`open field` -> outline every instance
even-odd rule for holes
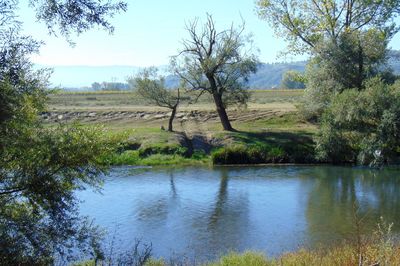
[[[149,104],[139,95],[134,92],[124,91],[101,91],[97,92],[61,92],[51,95],[48,102],[48,106],[50,110],[56,110],[60,111],[67,110],[74,110],[78,111],[91,110],[143,110],[147,108],[154,111],[154,107]],[[248,108],[253,109],[260,109],[273,107],[293,109],[295,105],[303,94],[303,90],[252,90]],[[182,103],[180,107],[181,110],[191,110],[195,109],[208,110],[213,110],[213,106],[211,97],[204,95],[198,99],[197,103],[193,103],[196,95],[184,93]]]
[[[78,120],[84,123],[103,123],[112,128],[123,129],[146,127],[160,127],[168,118],[169,113],[168,109],[151,105],[134,92],[80,92],[78,93],[58,93],[50,96],[48,102],[48,112],[42,116],[51,123],[60,120]],[[260,128],[276,127],[276,120],[288,114],[296,111],[296,105],[300,100],[303,93],[301,90],[259,90],[251,92],[251,98],[246,108],[227,108],[231,120],[236,127],[244,130],[248,127],[255,128]],[[217,115],[211,98],[203,95],[195,104],[193,100],[195,95],[185,94],[176,116],[175,127],[177,131],[209,130],[218,130],[219,119]],[[271,123],[265,124],[266,119]],[[305,128],[303,123],[300,128]]]

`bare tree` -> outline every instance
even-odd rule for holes
[[[144,98],[148,100],[152,103],[158,106],[167,108],[171,109],[171,114],[169,120],[168,127],[168,131],[173,132],[173,121],[175,117],[178,106],[180,102],[180,90],[179,86],[176,90],[170,90],[166,88],[165,83],[165,77],[156,75],[158,71],[156,67],[152,67],[145,69],[132,79],[128,80],[129,83],[133,84],[139,94]]]
[[[252,50],[250,38],[243,35],[244,28],[244,24],[237,28],[232,25],[229,29],[217,32],[214,22],[211,15],[207,15],[207,22],[199,29],[197,23],[197,19],[188,24],[186,28],[189,34],[189,38],[183,41],[183,48],[177,56],[172,57],[171,63],[174,71],[181,79],[188,90],[198,92],[198,98],[204,93],[208,93],[213,96],[214,102],[224,130],[233,131],[233,130],[226,111],[228,104],[246,104],[249,94],[245,86],[248,80],[249,75],[256,71],[258,61],[255,55],[251,53]]]

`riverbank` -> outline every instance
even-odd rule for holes
[[[142,130],[134,130],[124,133],[119,142],[119,147],[111,154],[104,159],[104,163],[114,166],[121,165],[147,165],[151,166],[162,165],[202,165],[206,164],[223,165],[258,164],[309,164],[320,163],[315,159],[314,150],[313,134],[309,132],[294,132],[264,131],[210,132],[206,135],[199,132],[189,135],[185,132],[168,132],[158,129],[144,129]]]
[[[174,121],[174,132],[168,132],[164,130],[168,121],[169,114],[167,109],[151,106],[133,92],[112,92],[60,93],[50,96],[48,103],[48,111],[41,114],[42,121],[49,126],[61,123],[73,123],[77,122],[85,126],[103,126],[106,130],[107,134],[111,136],[121,135],[118,141],[118,149],[103,160],[105,164],[114,165],[193,165],[216,164],[258,164],[281,163],[318,163],[315,159],[313,137],[317,129],[316,125],[305,121],[297,111],[295,104],[300,101],[303,92],[299,90],[259,90],[251,92],[251,98],[246,109],[228,108],[228,114],[233,126],[238,131],[232,132],[222,131],[219,119],[211,100],[204,96],[200,97],[197,102],[193,103],[191,95],[185,95]]]
[[[389,243],[383,242],[384,243],[371,244],[362,246],[362,251],[359,251],[358,247],[350,245],[338,246],[328,250],[315,250],[313,251],[302,249],[296,252],[287,253],[278,258],[269,258],[262,253],[251,251],[243,253],[231,253],[222,257],[216,261],[197,265],[205,266],[291,266],[301,265],[314,266],[331,266],[335,265],[340,266],[346,265],[351,266],[359,266],[400,265],[400,247]],[[167,262],[162,259],[151,259],[144,266],[161,266],[184,265],[196,265],[191,263],[183,264]]]
[[[109,124],[96,123],[93,125],[104,125],[109,136],[118,136],[118,148],[104,160],[104,163],[115,166],[120,165],[202,165],[207,164],[224,165],[247,164],[269,164],[273,163],[288,164],[301,164],[320,163],[315,159],[313,138],[316,131],[316,126],[302,119],[297,112],[288,112],[283,115],[238,122],[233,122],[236,131],[232,132],[222,131],[218,123],[200,123],[194,119],[191,125],[183,128],[176,127],[176,131],[172,132],[165,131],[155,124],[149,124],[145,121],[141,120],[123,126],[117,121],[113,120]],[[248,111],[256,116],[258,112]],[[163,120],[158,121],[156,122],[162,125]],[[88,123],[83,125],[92,125]]]
[[[335,265],[340,266],[346,265],[351,266],[365,266],[394,265],[400,265],[400,246],[386,241],[373,244],[363,245],[361,248],[354,245],[346,245],[334,247],[330,249],[311,250],[301,249],[299,251],[287,253],[277,258],[268,258],[264,253],[252,251],[248,251],[243,253],[232,253],[222,256],[216,261],[201,264],[186,258],[175,258],[170,260],[149,258],[143,263],[135,263],[139,260],[132,255],[130,258],[131,264],[127,263],[123,265],[163,266],[188,265],[215,266],[294,266],[298,265],[317,266],[331,266]],[[72,265],[74,266],[95,266],[95,261],[88,261]],[[105,263],[105,265],[114,265],[112,264]]]

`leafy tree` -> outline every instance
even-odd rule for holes
[[[148,100],[152,103],[158,106],[167,108],[171,110],[171,114],[169,120],[168,127],[168,131],[173,132],[173,121],[175,117],[178,106],[180,102],[180,91],[179,86],[176,91],[167,89],[165,85],[165,78],[161,76],[159,78],[157,75],[157,68],[149,68],[144,70],[135,77],[129,83],[133,84],[139,94],[144,98]]]
[[[259,0],[257,4],[260,17],[268,21],[274,28],[276,33],[284,37],[289,43],[289,52],[298,53],[309,53],[313,57],[306,73],[307,80],[305,96],[303,106],[303,112],[307,118],[318,118],[330,103],[332,97],[346,89],[351,88],[364,89],[364,81],[379,74],[390,76],[390,71],[384,70],[387,58],[387,43],[399,29],[395,24],[395,19],[400,13],[400,1],[389,1],[379,0],[373,1],[351,0],[308,1],[286,0]]]
[[[101,140],[102,131],[71,127],[48,129],[42,127],[37,115],[44,107],[44,102],[47,92],[45,88],[46,82],[41,71],[33,71],[28,59],[29,51],[21,48],[24,44],[31,48],[23,39],[16,38],[12,40],[4,40],[0,54],[2,65],[0,69],[0,92],[1,98],[0,125],[0,188],[0,261],[6,265],[45,265],[54,263],[54,254],[66,255],[69,248],[78,245],[84,250],[88,250],[94,245],[93,256],[97,256],[97,240],[91,225],[76,214],[74,191],[88,185],[99,185],[101,181],[97,176],[105,170],[97,158],[110,151],[111,147]]]
[[[303,1],[293,0],[258,0],[257,4],[259,17],[269,22],[269,23],[275,30],[276,34],[285,38],[289,43],[289,51],[297,53],[310,52],[320,44],[327,40],[334,42],[344,34],[363,32],[373,29],[386,34],[389,38],[399,30],[395,25],[395,18],[399,15],[400,9],[400,1],[394,1],[376,0],[372,1],[354,0],[307,0]]]
[[[290,70],[286,72],[283,75],[281,83],[281,88],[284,89],[304,89],[305,87],[305,82],[303,74],[297,71]]]
[[[215,27],[215,23],[210,15],[207,15],[207,21],[200,30],[198,26],[198,20],[192,21],[186,28],[189,34],[189,38],[183,41],[183,48],[177,56],[173,57],[172,62],[173,68],[175,72],[182,80],[187,87],[192,91],[198,92],[200,97],[203,93],[208,93],[212,95],[219,116],[224,130],[232,131],[233,130],[227,114],[226,109],[229,104],[245,104],[250,96],[245,86],[250,74],[255,72],[257,67],[257,59],[248,46],[250,40],[243,35],[244,25],[238,28],[231,27],[229,29],[218,32]]]
[[[62,35],[68,38],[73,31],[79,34],[88,30],[95,26],[99,26],[108,31],[113,33],[114,27],[108,20],[109,17],[112,17],[116,14],[127,10],[127,6],[126,2],[120,1],[115,3],[112,1],[86,0],[76,0],[72,1],[68,0],[29,0],[30,6],[35,9],[37,19],[46,24],[50,34],[55,34],[58,32]],[[18,2],[14,0],[5,0],[6,5],[14,5]]]
[[[346,90],[337,96],[324,114],[318,136],[316,140],[317,148],[317,152],[320,159],[326,160],[332,162],[357,162],[361,164],[377,165],[394,162],[400,157],[400,83],[398,82],[393,85],[388,85],[378,78],[374,78],[366,82],[366,90],[359,91],[355,89]]]
[[[386,67],[387,63],[387,40],[385,35],[371,29],[365,32],[354,32],[351,34],[342,34],[335,43],[329,41],[319,44],[317,48],[318,54],[311,59],[306,69],[306,74],[307,84],[305,92],[304,102],[302,108],[303,114],[308,118],[318,118],[331,102],[331,98],[349,88],[353,88],[364,89],[364,81],[377,75],[386,76],[386,80],[390,83],[390,70]]]
[[[99,175],[106,170],[98,158],[110,151],[109,141],[103,142],[103,131],[96,128],[88,129],[76,126],[60,126],[52,129],[44,128],[38,119],[38,113],[44,110],[46,97],[49,92],[46,88],[49,71],[45,70],[34,71],[28,57],[37,51],[40,43],[35,41],[29,36],[20,35],[22,25],[19,21],[16,13],[18,1],[8,0],[1,2],[0,7],[0,171],[0,263],[6,265],[53,265],[56,257],[68,258],[73,248],[89,253],[95,258],[101,255],[94,227],[88,221],[78,216],[74,191],[91,186],[98,187],[101,183]],[[110,27],[106,20],[107,14],[111,15],[120,8],[109,2],[105,5],[94,1],[32,1],[31,5],[37,9],[39,19],[46,22],[50,30],[59,25],[61,33],[66,36],[72,31],[81,32],[95,25]]]

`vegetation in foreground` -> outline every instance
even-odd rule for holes
[[[381,220],[377,227],[377,229],[371,236],[367,237],[360,234],[359,224],[355,223],[354,237],[353,241],[349,241],[339,245],[309,250],[303,248],[297,251],[286,253],[276,258],[268,258],[263,252],[248,251],[241,253],[232,252],[219,258],[215,261],[209,262],[198,263],[194,260],[187,258],[156,259],[151,256],[151,246],[147,245],[140,246],[140,242],[137,241],[132,252],[121,255],[114,256],[109,256],[103,260],[94,261],[92,260],[74,264],[74,266],[112,265],[159,266],[188,265],[217,266],[286,266],[294,265],[327,266],[335,265],[339,266],[346,265],[352,266],[389,265],[400,265],[400,247],[393,237],[391,230],[393,224],[388,224]]]

